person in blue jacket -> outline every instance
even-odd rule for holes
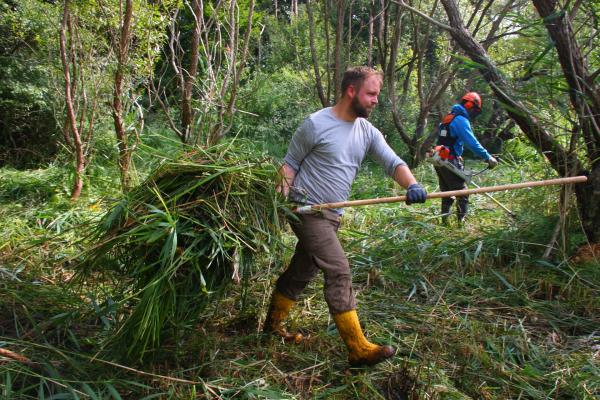
[[[439,152],[440,156],[461,170],[465,170],[462,155],[465,146],[478,156],[487,162],[490,168],[494,168],[499,163],[480,143],[474,135],[470,122],[481,112],[482,104],[480,94],[473,92],[468,92],[461,99],[461,103],[453,106],[450,113],[445,116],[439,126],[438,139],[438,146],[443,146]],[[466,182],[447,168],[435,166],[435,168],[439,181],[440,191],[446,191],[459,190],[467,188]],[[463,223],[468,211],[468,196],[457,197],[457,216],[459,223]],[[442,198],[441,210],[443,223],[447,223],[454,198]]]

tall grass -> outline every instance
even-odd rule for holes
[[[576,210],[572,207],[564,225],[566,245],[555,248],[548,259],[544,255],[557,222],[559,187],[499,193],[495,196],[516,211],[517,219],[510,218],[485,198],[472,196],[471,214],[465,227],[454,224],[448,227],[438,224],[439,202],[434,202],[419,209],[399,206],[357,210],[349,213],[342,236],[351,257],[360,302],[367,305],[369,318],[389,341],[399,343],[407,362],[402,370],[414,380],[419,398],[481,398],[489,399],[524,398],[593,398],[600,394],[597,353],[600,301],[600,270],[597,263],[573,263],[568,255],[585,242],[578,224]],[[542,171],[530,167],[527,175],[506,165],[484,177],[488,185],[547,178]]]
[[[323,279],[315,278],[291,313],[289,324],[310,334],[310,339],[300,346],[291,346],[259,335],[273,283],[293,252],[294,235],[275,220],[277,201],[270,180],[274,171],[266,159],[233,150],[232,158],[222,163],[213,161],[220,153],[199,154],[183,160],[168,158],[146,183],[122,199],[116,209],[96,201],[71,206],[52,200],[21,201],[28,206],[17,212],[12,199],[0,204],[0,212],[8,222],[1,228],[10,238],[0,254],[0,267],[9,272],[0,279],[0,347],[26,357],[33,363],[27,364],[0,355],[0,396],[18,398],[140,398],[304,399],[597,399],[600,395],[599,336],[600,269],[596,261],[579,262],[570,257],[585,242],[573,205],[564,219],[564,232],[548,257],[543,257],[559,219],[559,188],[550,187],[493,194],[518,215],[514,220],[483,196],[473,196],[467,225],[446,227],[438,224],[439,200],[409,207],[399,204],[348,209],[339,234],[351,263],[359,315],[369,340],[398,346],[398,356],[372,369],[352,370],[347,369],[346,351],[330,319],[322,293]],[[148,362],[142,368],[114,361],[125,355],[140,325],[133,326],[129,337],[124,335],[127,320],[146,299],[142,294],[153,276],[162,278],[156,285],[164,288],[159,310],[174,310],[164,320],[155,352],[150,338],[146,350],[136,349]],[[242,211],[227,215],[223,204],[236,204],[252,189],[223,189],[229,173],[241,178],[261,170],[256,201],[273,196],[266,228],[249,217],[242,222]],[[534,160],[514,161],[479,177],[481,186],[548,178],[545,167]],[[363,198],[402,193],[378,168],[367,164],[355,184],[353,196]],[[225,244],[213,251],[218,255],[207,270],[188,261],[169,265],[176,235],[175,260],[196,256],[185,251],[191,245],[194,253],[203,247],[192,239],[206,234]],[[73,271],[73,257],[85,242],[91,248],[85,274],[81,286],[66,286]],[[219,171],[225,171],[202,186],[218,188],[198,193],[207,211],[199,218],[194,200],[173,196]],[[256,268],[239,268],[242,285],[228,285],[237,259],[247,250]],[[437,182],[428,165],[413,171],[434,192]],[[89,216],[98,231],[82,242],[75,239],[91,233],[79,224]],[[219,271],[225,285],[210,287],[210,274]],[[197,310],[177,310],[172,299],[193,307]],[[163,295],[171,290],[190,295],[182,299]],[[28,178],[13,171],[13,186]],[[253,167],[230,172],[231,163]],[[280,237],[285,248],[282,256],[274,239]],[[213,169],[193,166],[204,159]],[[54,221],[64,221],[59,236]],[[98,225],[98,212],[102,212],[104,224]]]

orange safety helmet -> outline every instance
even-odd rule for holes
[[[476,111],[481,111],[482,107],[482,102],[481,98],[479,94],[475,92],[467,92],[461,99],[461,100],[465,106],[465,108],[469,111],[474,107],[478,110]]]

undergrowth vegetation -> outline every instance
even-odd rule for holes
[[[347,369],[346,351],[324,304],[322,277],[315,279],[292,312],[290,325],[311,335],[302,345],[290,345],[260,334],[274,280],[290,259],[295,241],[292,232],[283,224],[279,243],[266,241],[256,248],[246,279],[221,287],[220,296],[209,297],[182,268],[160,282],[189,282],[185,308],[167,316],[178,332],[166,330],[149,359],[123,362],[127,349],[107,353],[106,347],[143,296],[142,292],[158,283],[141,279],[147,256],[154,255],[158,265],[184,255],[195,236],[180,223],[168,219],[164,211],[178,208],[157,208],[157,198],[174,205],[173,195],[139,188],[129,195],[138,202],[112,224],[104,225],[118,197],[94,187],[77,204],[66,201],[65,170],[54,166],[40,171],[0,170],[2,233],[0,253],[0,388],[3,398],[94,398],[349,399],[592,399],[600,397],[600,267],[597,258],[573,259],[573,255],[586,244],[573,203],[561,204],[560,187],[546,187],[493,194],[517,216],[513,218],[484,196],[471,196],[473,206],[466,224],[445,226],[438,223],[439,201],[408,207],[401,203],[347,209],[339,235],[351,262],[359,316],[371,341],[398,346],[398,356],[372,369]],[[477,177],[480,186],[549,178],[536,160],[527,160],[526,168],[516,159]],[[403,192],[374,165],[366,164],[355,184],[354,198],[389,196]],[[228,230],[212,231],[230,262],[224,272],[232,271],[233,251],[243,238],[264,233],[260,223],[264,217],[258,212],[244,235],[226,238],[247,213],[229,214]],[[133,230],[164,226],[156,247],[148,235],[140,242],[154,250],[123,246],[119,260],[106,238],[118,238],[123,245],[135,239],[130,230],[116,232],[133,219]],[[265,199],[277,199],[265,175],[246,211],[257,210]],[[430,166],[424,164],[415,171],[430,192],[436,190],[436,179]],[[199,167],[184,159],[173,178],[179,189],[194,183],[192,178],[183,179],[185,162],[195,175]],[[154,307],[165,307],[178,286],[154,298]],[[143,206],[154,209],[155,220],[145,220],[134,212]],[[109,261],[133,274],[107,274]],[[222,190],[232,200],[250,187]],[[172,228],[182,229],[178,245],[168,240]],[[115,235],[88,237],[91,227]],[[88,273],[81,281],[72,277],[85,267]],[[251,170],[230,170],[242,179]],[[197,223],[215,227],[208,220],[197,217]],[[256,172],[260,160],[247,166]],[[230,274],[220,276],[230,283]],[[142,344],[134,338],[131,347]]]

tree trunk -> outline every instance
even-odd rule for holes
[[[543,19],[548,32],[556,49],[558,57],[564,76],[569,87],[569,97],[572,105],[578,116],[589,157],[593,165],[600,165],[600,86],[594,84],[594,80],[589,72],[587,62],[577,42],[571,25],[565,10],[557,10],[557,0],[533,0],[534,5]]]
[[[369,10],[368,33],[368,45],[367,64],[369,67],[373,67],[373,61],[372,57],[373,53],[373,47],[374,25],[374,4],[373,0],[370,1]]]
[[[199,46],[201,30],[202,17],[202,8],[199,0],[193,0],[193,4],[192,8],[194,19],[194,29],[192,33],[192,40],[190,52],[190,65],[186,75],[182,94],[181,107],[181,134],[180,138],[183,143],[188,143],[191,137],[191,132],[194,114],[192,108],[192,98],[193,86],[196,79],[199,53]]]
[[[64,4],[63,15],[60,30],[60,51],[64,77],[65,81],[65,101],[67,110],[66,125],[65,132],[71,131],[73,138],[73,143],[76,156],[75,177],[73,187],[71,193],[71,199],[75,200],[80,197],[83,185],[82,178],[85,166],[85,161],[81,139],[79,131],[77,127],[72,95],[72,84],[70,74],[70,65],[69,61],[70,57],[67,56],[66,35],[66,28],[70,17],[69,6],[69,0],[65,0]]]
[[[313,15],[312,11],[311,0],[307,0],[306,5],[309,27],[309,41],[315,76],[315,83],[318,95],[320,100],[323,107],[329,107],[329,102],[325,95],[322,84],[318,60],[318,57],[315,45],[315,28]]]
[[[255,0],[250,0],[248,15],[247,26],[241,50],[239,50],[239,29],[240,25],[235,18],[235,11],[237,4],[233,0],[230,9],[230,35],[231,63],[229,71],[226,75],[221,90],[221,96],[224,100],[227,90],[230,86],[229,96],[226,106],[222,107],[219,113],[219,120],[212,130],[207,144],[212,145],[217,143],[229,132],[233,125],[233,116],[235,112],[235,105],[240,78],[245,67],[247,58],[251,34]],[[238,62],[238,50],[240,53]],[[231,36],[234,31],[235,35]]]
[[[343,69],[342,61],[343,45],[343,35],[345,15],[344,0],[337,0],[337,14],[336,35],[336,39],[334,55],[335,59],[334,82],[334,93],[335,101],[337,102],[341,96],[341,84]]]
[[[348,19],[347,40],[346,53],[347,57],[346,58],[346,65],[350,65],[351,61],[352,47],[352,28],[353,10],[352,12],[353,4],[353,0],[351,0],[348,2],[348,13],[347,11]]]
[[[125,65],[128,53],[130,38],[130,32],[133,9],[132,0],[126,0],[125,7],[125,13],[122,19],[120,35],[117,52],[118,59],[118,63],[114,79],[113,105],[113,117],[119,152],[119,166],[121,177],[121,185],[124,192],[128,189],[130,184],[129,173],[130,160],[131,158],[127,135],[125,131],[122,114],[123,110],[122,99],[122,92],[123,80],[125,72]]]
[[[588,182],[574,186],[578,205],[578,210],[584,230],[588,239],[592,243],[597,243],[600,239],[600,164],[596,164],[589,172],[585,171],[578,171],[577,174],[586,174],[588,177]]]
[[[377,18],[378,24],[377,30],[378,48],[378,64],[381,65],[383,70],[386,71],[386,65],[387,43],[387,20],[386,16],[388,4],[387,5],[386,0],[380,0],[380,4],[379,17]]]
[[[586,185],[578,185],[575,190],[583,227],[589,240],[594,242],[600,239],[600,86],[595,84],[593,75],[589,71],[587,61],[577,42],[566,10],[557,9],[557,0],[533,0],[534,5],[543,19],[547,30],[554,44],[563,73],[569,88],[569,98],[573,108],[577,115],[586,147],[588,158],[590,164],[589,179]],[[576,173],[587,173],[587,171],[579,171]]]
[[[321,3],[323,3],[324,27],[326,50],[326,65],[327,91],[327,102],[329,103],[331,99],[332,84],[331,73],[331,55],[330,36],[329,27],[330,15],[329,0],[326,0]]]
[[[235,69],[237,58],[237,51],[239,40],[239,25],[237,22],[236,14],[237,0],[230,0],[228,14],[228,24],[229,42],[225,49],[226,57],[227,61],[222,83],[219,92],[219,97],[223,103],[219,108],[217,120],[209,130],[209,134],[206,142],[209,146],[218,143],[225,133],[225,115],[228,109],[224,104],[226,96],[230,83],[235,77]]]
[[[394,125],[402,141],[408,146],[409,154],[414,154],[415,149],[413,145],[412,141],[405,128],[400,115],[399,107],[397,106],[398,100],[395,87],[396,79],[395,75],[397,54],[399,46],[401,29],[401,13],[399,7],[396,10],[396,23],[391,42],[385,49],[389,48],[391,53],[389,65],[381,64],[384,74],[384,78],[387,88],[391,104],[391,109]],[[387,58],[383,50],[380,50],[380,60],[384,60]],[[410,168],[414,167],[412,159],[407,160]],[[380,42],[382,37],[380,32]],[[383,13],[383,9],[379,12]]]
[[[387,65],[383,65],[388,93],[390,100],[394,124],[401,139],[408,148],[410,157],[405,158],[410,168],[418,166],[435,140],[436,135],[435,131],[426,134],[428,120],[431,111],[439,101],[454,76],[452,70],[444,71],[445,66],[440,63],[437,72],[428,74],[430,78],[426,84],[424,77],[425,73],[425,58],[431,29],[428,25],[423,30],[419,21],[412,21],[413,37],[411,41],[413,59],[399,68],[396,67],[402,31],[402,9],[397,5],[388,9],[390,20],[389,25],[393,24],[392,38],[386,48],[389,52],[389,57],[384,51],[382,59],[389,59]],[[417,75],[417,90],[419,102],[419,112],[416,118],[415,131],[413,135],[409,135],[401,119],[398,103],[403,103],[408,91],[408,84],[414,70]],[[405,77],[402,99],[398,100],[395,86],[397,72],[404,67],[408,68]],[[434,2],[431,13],[432,16],[438,4]]]

